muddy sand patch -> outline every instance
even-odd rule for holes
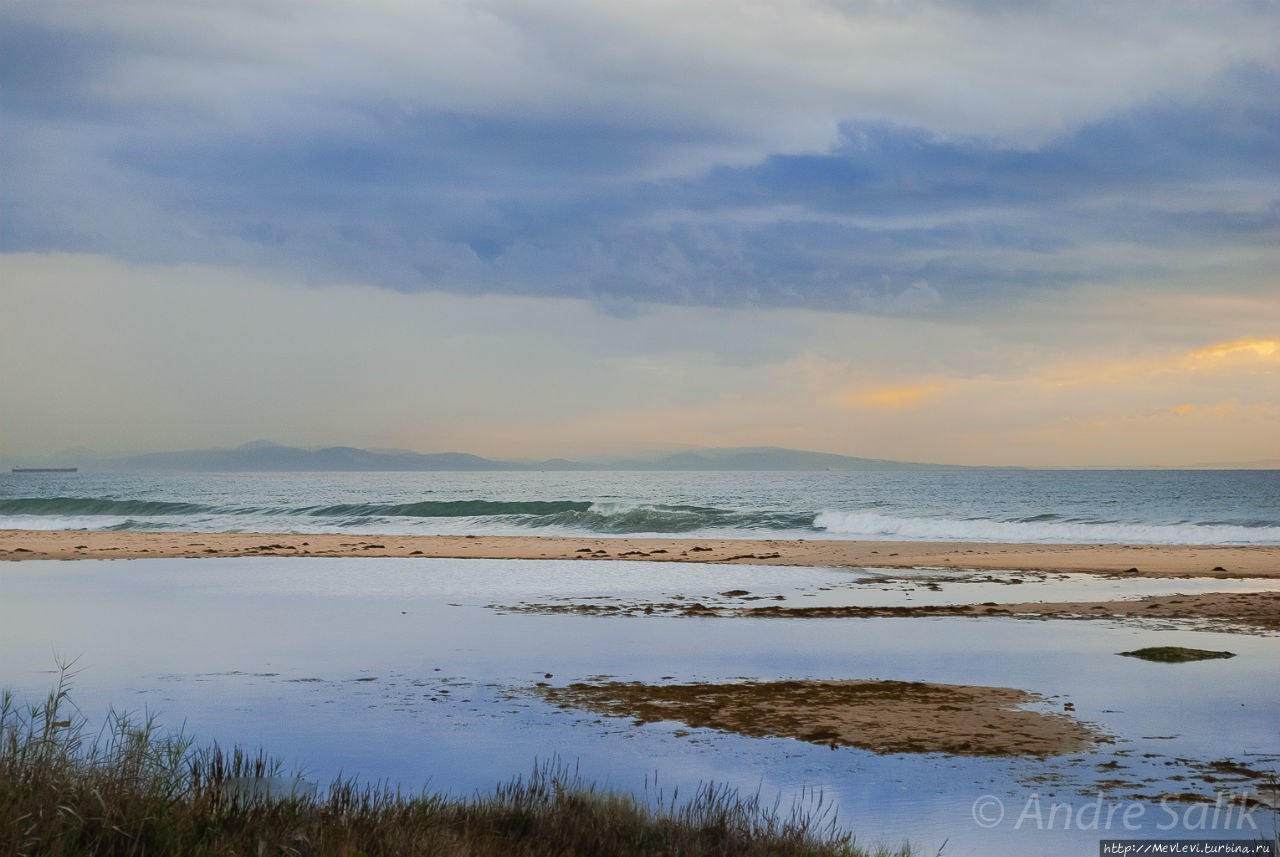
[[[677,721],[695,728],[709,728],[755,737],[785,737],[833,747],[853,747],[879,753],[942,753],[971,756],[1042,756],[1081,752],[1108,738],[1087,724],[1062,714],[1037,712],[1019,707],[1044,701],[1043,697],[1021,689],[878,680],[804,681],[666,685],[618,682],[537,688],[533,691],[557,706],[634,719],[639,723]]]
[[[742,618],[832,619],[949,617],[1093,620],[1190,620],[1204,623],[1204,629],[1221,632],[1266,635],[1280,633],[1280,592],[1210,592],[1100,601],[980,603],[908,606],[842,606],[808,607],[781,605],[750,607],[682,601],[612,604],[556,604],[534,603],[489,606],[513,612],[615,616],[659,615],[664,616]]]
[[[1223,659],[1236,657],[1234,653],[1226,651],[1219,651],[1171,646],[1159,646],[1118,653],[1120,655],[1160,663],[1184,663],[1212,659]]]
[[[732,615],[757,617],[810,618],[834,618],[950,616],[1002,616],[1043,619],[1178,619],[1203,620],[1213,624],[1213,630],[1252,633],[1280,631],[1280,592],[1223,592],[1186,595],[1154,596],[1128,600],[1054,602],[989,603],[963,605],[875,608],[806,608],[766,607],[738,610]]]

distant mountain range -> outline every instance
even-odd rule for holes
[[[942,469],[969,469],[961,466],[920,463],[846,456],[835,454],[774,447],[746,447],[742,448],[711,448],[678,452],[647,459],[627,459],[590,466],[595,469],[632,470],[724,471],[897,470]]]
[[[152,453],[117,457],[99,457],[81,449],[72,461],[64,456],[36,461],[15,462],[21,466],[59,464],[99,469],[122,470],[230,472],[343,471],[707,471],[789,471],[962,469],[958,466],[926,464],[864,458],[772,447],[712,448],[613,460],[573,461],[561,458],[535,462],[493,460],[470,454],[453,452],[425,454],[404,450],[373,450],[342,446],[313,449],[303,449],[260,440],[233,448]]]
[[[78,467],[82,469],[114,470],[212,472],[425,471],[878,471],[995,469],[866,458],[774,447],[704,448],[668,453],[577,461],[560,458],[538,461],[505,461],[456,452],[425,454],[399,449],[365,449],[343,446],[307,449],[258,440],[238,447],[105,457],[83,448],[65,451],[59,455],[24,459],[5,456],[0,465],[6,471],[13,467]],[[1153,467],[1105,468],[1049,468],[1059,469],[1279,469],[1280,460],[1200,464],[1179,468]]]

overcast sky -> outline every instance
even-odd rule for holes
[[[693,445],[780,445],[875,457],[976,464],[1176,464],[1280,458],[1280,5],[1262,0],[849,2],[293,0],[2,0],[0,33],[0,456],[40,455],[79,445],[106,452],[233,445],[256,439],[536,457]]]

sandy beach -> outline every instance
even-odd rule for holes
[[[49,559],[59,560],[176,557],[203,558],[226,556],[347,556],[518,559],[607,559],[827,567],[939,568],[1065,572],[1163,577],[1280,577],[1280,546],[1218,546],[956,543],[952,542],[889,542],[838,540],[731,540],[664,538],[556,538],[525,536],[360,536],[345,534],[215,533],[64,530],[0,530],[0,560]]]

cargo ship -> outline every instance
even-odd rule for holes
[[[73,473],[79,471],[75,466],[68,468],[12,468],[12,473]]]

